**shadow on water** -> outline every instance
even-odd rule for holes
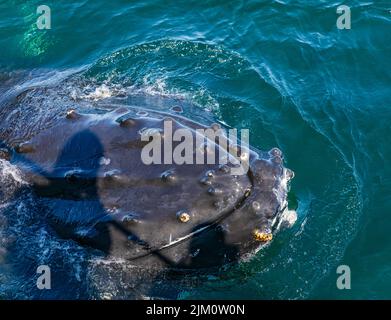
[[[54,217],[48,217],[54,230],[63,239],[71,239],[84,246],[99,250],[104,257],[109,257],[115,241],[112,237],[112,230],[124,236],[129,240],[150,250],[149,256],[143,257],[144,261],[150,257],[160,262],[163,267],[152,279],[148,279],[149,287],[141,296],[176,298],[180,290],[170,279],[177,279],[198,270],[219,267],[236,260],[238,256],[237,247],[226,244],[223,231],[216,227],[191,238],[186,246],[181,245],[163,250],[152,250],[150,244],[128,227],[113,219],[112,213],[108,212],[105,208],[99,194],[99,172],[101,165],[101,160],[104,156],[104,148],[98,137],[92,131],[84,130],[70,138],[60,152],[52,171],[48,172],[18,153],[16,157],[16,163],[22,163],[33,171],[46,179],[46,183],[32,185],[37,196],[53,204]],[[180,250],[181,259],[174,261],[169,254],[165,254],[166,250]],[[199,230],[203,225],[195,227],[193,231]],[[129,263],[137,264],[137,260]],[[56,279],[60,282],[64,279]]]

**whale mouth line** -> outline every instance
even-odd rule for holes
[[[210,230],[214,227],[218,227],[219,223],[233,213],[238,208],[234,208],[218,219],[209,223],[186,235],[158,248],[152,249],[146,253],[138,256],[126,259],[128,262],[134,261],[151,256],[156,255],[160,258],[164,258],[165,261],[169,261],[169,259],[163,256],[161,252],[165,250],[173,248],[195,237],[197,237],[206,232]],[[279,221],[281,214],[287,209],[287,204],[283,209],[278,211],[278,213],[272,222],[273,231],[277,231],[279,227]],[[265,245],[263,243],[259,243],[258,248],[254,251],[257,252]],[[245,199],[242,200],[242,205]]]
[[[161,246],[157,248],[149,248],[150,250],[143,254],[133,257],[127,259],[128,261],[132,261],[159,253],[164,250],[174,247],[182,243],[207,231],[214,227],[217,227],[220,222],[232,214],[244,204],[247,198],[244,194],[233,207],[216,219],[208,222],[204,223],[194,231],[186,235],[168,243]],[[251,183],[250,194],[254,189],[254,182],[252,178],[251,168],[250,167],[246,175],[250,178]]]

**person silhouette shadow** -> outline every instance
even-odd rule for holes
[[[32,189],[44,202],[50,213],[48,217],[52,228],[62,237],[72,239],[84,245],[88,245],[100,250],[108,255],[111,245],[110,236],[107,227],[107,223],[110,219],[110,215],[101,203],[98,190],[99,171],[104,153],[104,149],[98,137],[91,131],[87,129],[77,133],[67,140],[57,156],[55,163],[50,163],[50,159],[45,161],[46,169],[22,153],[15,153],[12,162],[23,167],[28,173]]]
[[[104,147],[96,133],[86,129],[77,133],[67,140],[58,154],[54,163],[44,168],[31,160],[22,153],[15,153],[11,161],[17,165],[21,165],[28,169],[33,180],[32,187],[35,193],[44,200],[45,205],[49,210],[49,223],[59,236],[64,239],[71,239],[80,244],[97,250],[106,257],[110,255],[113,244],[112,228],[132,241],[149,249],[149,245],[145,240],[141,239],[129,227],[125,227],[113,218],[112,213],[107,210],[102,202],[99,190],[102,177],[101,168],[105,153]],[[167,268],[157,273],[156,277],[151,281],[149,293],[152,296],[159,296],[165,290],[158,280],[163,278],[176,279],[182,277],[184,273],[191,273],[198,272],[202,269],[216,270],[223,265],[238,260],[238,251],[236,247],[225,242],[224,231],[215,226],[189,239],[188,252],[181,261],[175,262],[163,251],[151,249],[150,254],[162,262]],[[174,281],[169,286],[170,297],[179,293]],[[191,231],[194,232],[204,227],[204,225],[198,225]],[[167,296],[167,292],[162,295]]]
[[[129,241],[148,249],[150,245],[139,237],[129,226],[125,226],[113,218],[113,214],[106,208],[100,192],[101,184],[104,179],[104,172],[100,169],[104,160],[105,150],[98,136],[88,128],[74,134],[64,145],[57,155],[56,160],[52,163],[44,158],[45,168],[38,164],[22,153],[15,152],[11,161],[18,166],[23,166],[28,173],[31,181],[31,186],[35,193],[43,200],[50,213],[48,216],[50,224],[60,237],[74,240],[79,243],[100,251],[106,256],[110,255],[113,243],[114,233],[121,236]],[[175,264],[169,258],[152,251],[158,257],[162,260],[164,264],[171,265]]]

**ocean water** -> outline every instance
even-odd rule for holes
[[[336,26],[338,1],[256,1],[252,0],[198,1],[117,0],[109,1],[22,1],[0,0],[0,88],[25,85],[43,86],[62,79],[68,79],[59,92],[49,92],[41,104],[50,108],[65,96],[84,98],[93,101],[115,96],[124,91],[137,96],[165,97],[189,102],[190,107],[184,110],[187,116],[196,116],[197,110],[230,127],[250,129],[250,144],[264,151],[276,146],[284,152],[286,166],[295,171],[289,198],[290,206],[297,210],[298,220],[292,228],[279,232],[270,245],[249,261],[241,263],[217,277],[210,277],[179,292],[178,299],[322,299],[391,299],[391,97],[391,3],[387,1],[344,1],[351,9],[351,30],[339,30]],[[17,203],[1,202],[1,208],[11,206],[16,214],[11,217],[0,216],[0,297],[24,299],[39,298],[89,298],[91,274],[85,275],[87,251],[68,242],[61,242],[47,234],[44,217],[37,221],[38,211],[27,194]],[[30,282],[36,261],[57,265],[60,286],[46,292],[34,290]],[[36,10],[41,3],[51,7],[51,30],[38,30]],[[348,265],[351,270],[351,290],[339,290],[336,285],[338,265]],[[108,280],[93,284],[106,290],[99,297],[125,298],[126,294]],[[2,183],[23,184],[16,169],[1,163]],[[12,261],[7,260],[7,248],[18,251]]]

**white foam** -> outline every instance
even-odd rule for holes
[[[113,96],[113,92],[112,88],[109,87],[105,84],[99,85],[101,86],[96,87],[94,91],[85,95],[81,95],[80,98],[83,98],[96,101],[112,97]],[[74,94],[74,92],[71,93]]]
[[[287,209],[281,213],[279,222],[277,228],[278,230],[281,226],[285,227],[289,227],[288,228],[293,226],[297,220],[297,213],[295,210],[291,210]]]
[[[26,185],[28,184],[23,178],[22,174],[18,168],[10,163],[10,162],[3,160],[0,159],[0,173],[1,181],[7,181],[11,180],[15,182],[19,185]]]

